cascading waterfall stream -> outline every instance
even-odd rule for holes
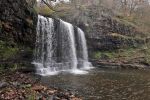
[[[62,71],[66,71],[77,74],[83,74],[87,73],[85,70],[89,69],[91,65],[89,61],[88,63],[88,55],[86,41],[84,33],[80,28],[76,28],[71,24],[59,19],[60,20],[55,19],[55,20],[51,18],[47,18],[40,15],[38,15],[37,33],[36,40],[36,46],[34,55],[34,60],[33,64],[36,66],[37,70],[37,74],[44,75],[52,75]]]
[[[79,41],[79,45],[81,45],[81,49],[80,52],[81,50],[82,59],[79,61],[83,61],[81,63],[83,64],[80,66],[84,66],[81,68],[86,69],[90,69],[91,67],[90,68],[91,64],[88,60],[88,51],[87,47],[86,40],[84,33],[80,28],[77,28],[77,33],[79,37],[78,36]]]
[[[70,53],[71,57],[68,59],[71,59],[72,64],[71,62],[72,66],[71,64],[72,68],[73,69],[75,69],[73,70],[77,69],[77,61],[76,50],[75,43],[74,32],[74,28],[71,24],[64,21],[60,20],[61,28],[65,28],[63,29],[68,31],[63,33],[65,34],[66,32],[68,35],[69,41],[67,42],[70,42],[70,50],[68,50],[72,53]],[[67,48],[67,47],[68,46],[64,47]],[[67,53],[66,54],[67,56]]]

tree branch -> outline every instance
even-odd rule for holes
[[[48,3],[44,0],[41,0],[44,4],[48,6],[51,10],[55,11],[53,7]],[[51,0],[51,1],[52,1],[53,0]]]

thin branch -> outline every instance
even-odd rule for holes
[[[41,1],[48,6],[51,10],[55,11],[53,7],[48,3],[44,0]],[[51,1],[52,1],[53,0],[51,0]]]

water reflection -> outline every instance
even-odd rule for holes
[[[149,71],[129,70],[109,70],[97,69],[99,68],[91,70],[88,74],[82,75],[75,75],[67,73],[62,73],[58,75],[46,77],[41,77],[41,82],[42,82],[47,85],[64,89],[68,89],[77,93],[82,96],[83,96],[83,99],[90,100],[150,100],[150,73]]]

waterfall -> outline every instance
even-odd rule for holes
[[[65,36],[69,35],[68,36],[68,38],[67,36],[68,40],[69,41],[66,41],[67,39],[65,39],[67,37],[61,38],[66,40],[65,41],[67,42],[63,44],[63,45],[64,49],[64,52],[62,52],[66,55],[64,56],[68,55],[66,56],[69,57],[68,60],[70,59],[69,63],[70,61],[72,65],[71,65],[73,69],[77,69],[77,59],[76,52],[75,41],[74,32],[74,28],[71,24],[64,21],[60,20],[60,24],[61,26],[59,30],[63,32],[62,35],[67,34]],[[64,46],[66,43],[68,45]],[[68,48],[69,48],[69,50],[65,49]],[[70,57],[68,56],[69,53]]]
[[[36,66],[37,74],[44,75],[51,75],[56,74],[62,71],[67,71],[72,73],[79,74],[88,73],[85,70],[89,69],[91,65],[89,61],[88,60],[88,54],[87,50],[86,39],[83,31],[79,28],[78,27],[76,28],[71,24],[60,19],[57,19],[47,18],[40,15],[38,15],[37,32],[36,40],[36,44],[34,56],[34,60],[33,64]]]
[[[83,69],[90,69],[91,64],[88,60],[88,54],[87,50],[88,52],[87,48],[86,39],[83,31],[79,28],[77,28],[78,38],[79,42],[78,46],[79,44],[80,46],[79,50],[80,48],[79,52],[80,50],[80,55],[82,55],[82,58],[79,58],[79,61],[81,61],[82,65],[79,66],[82,66]]]

